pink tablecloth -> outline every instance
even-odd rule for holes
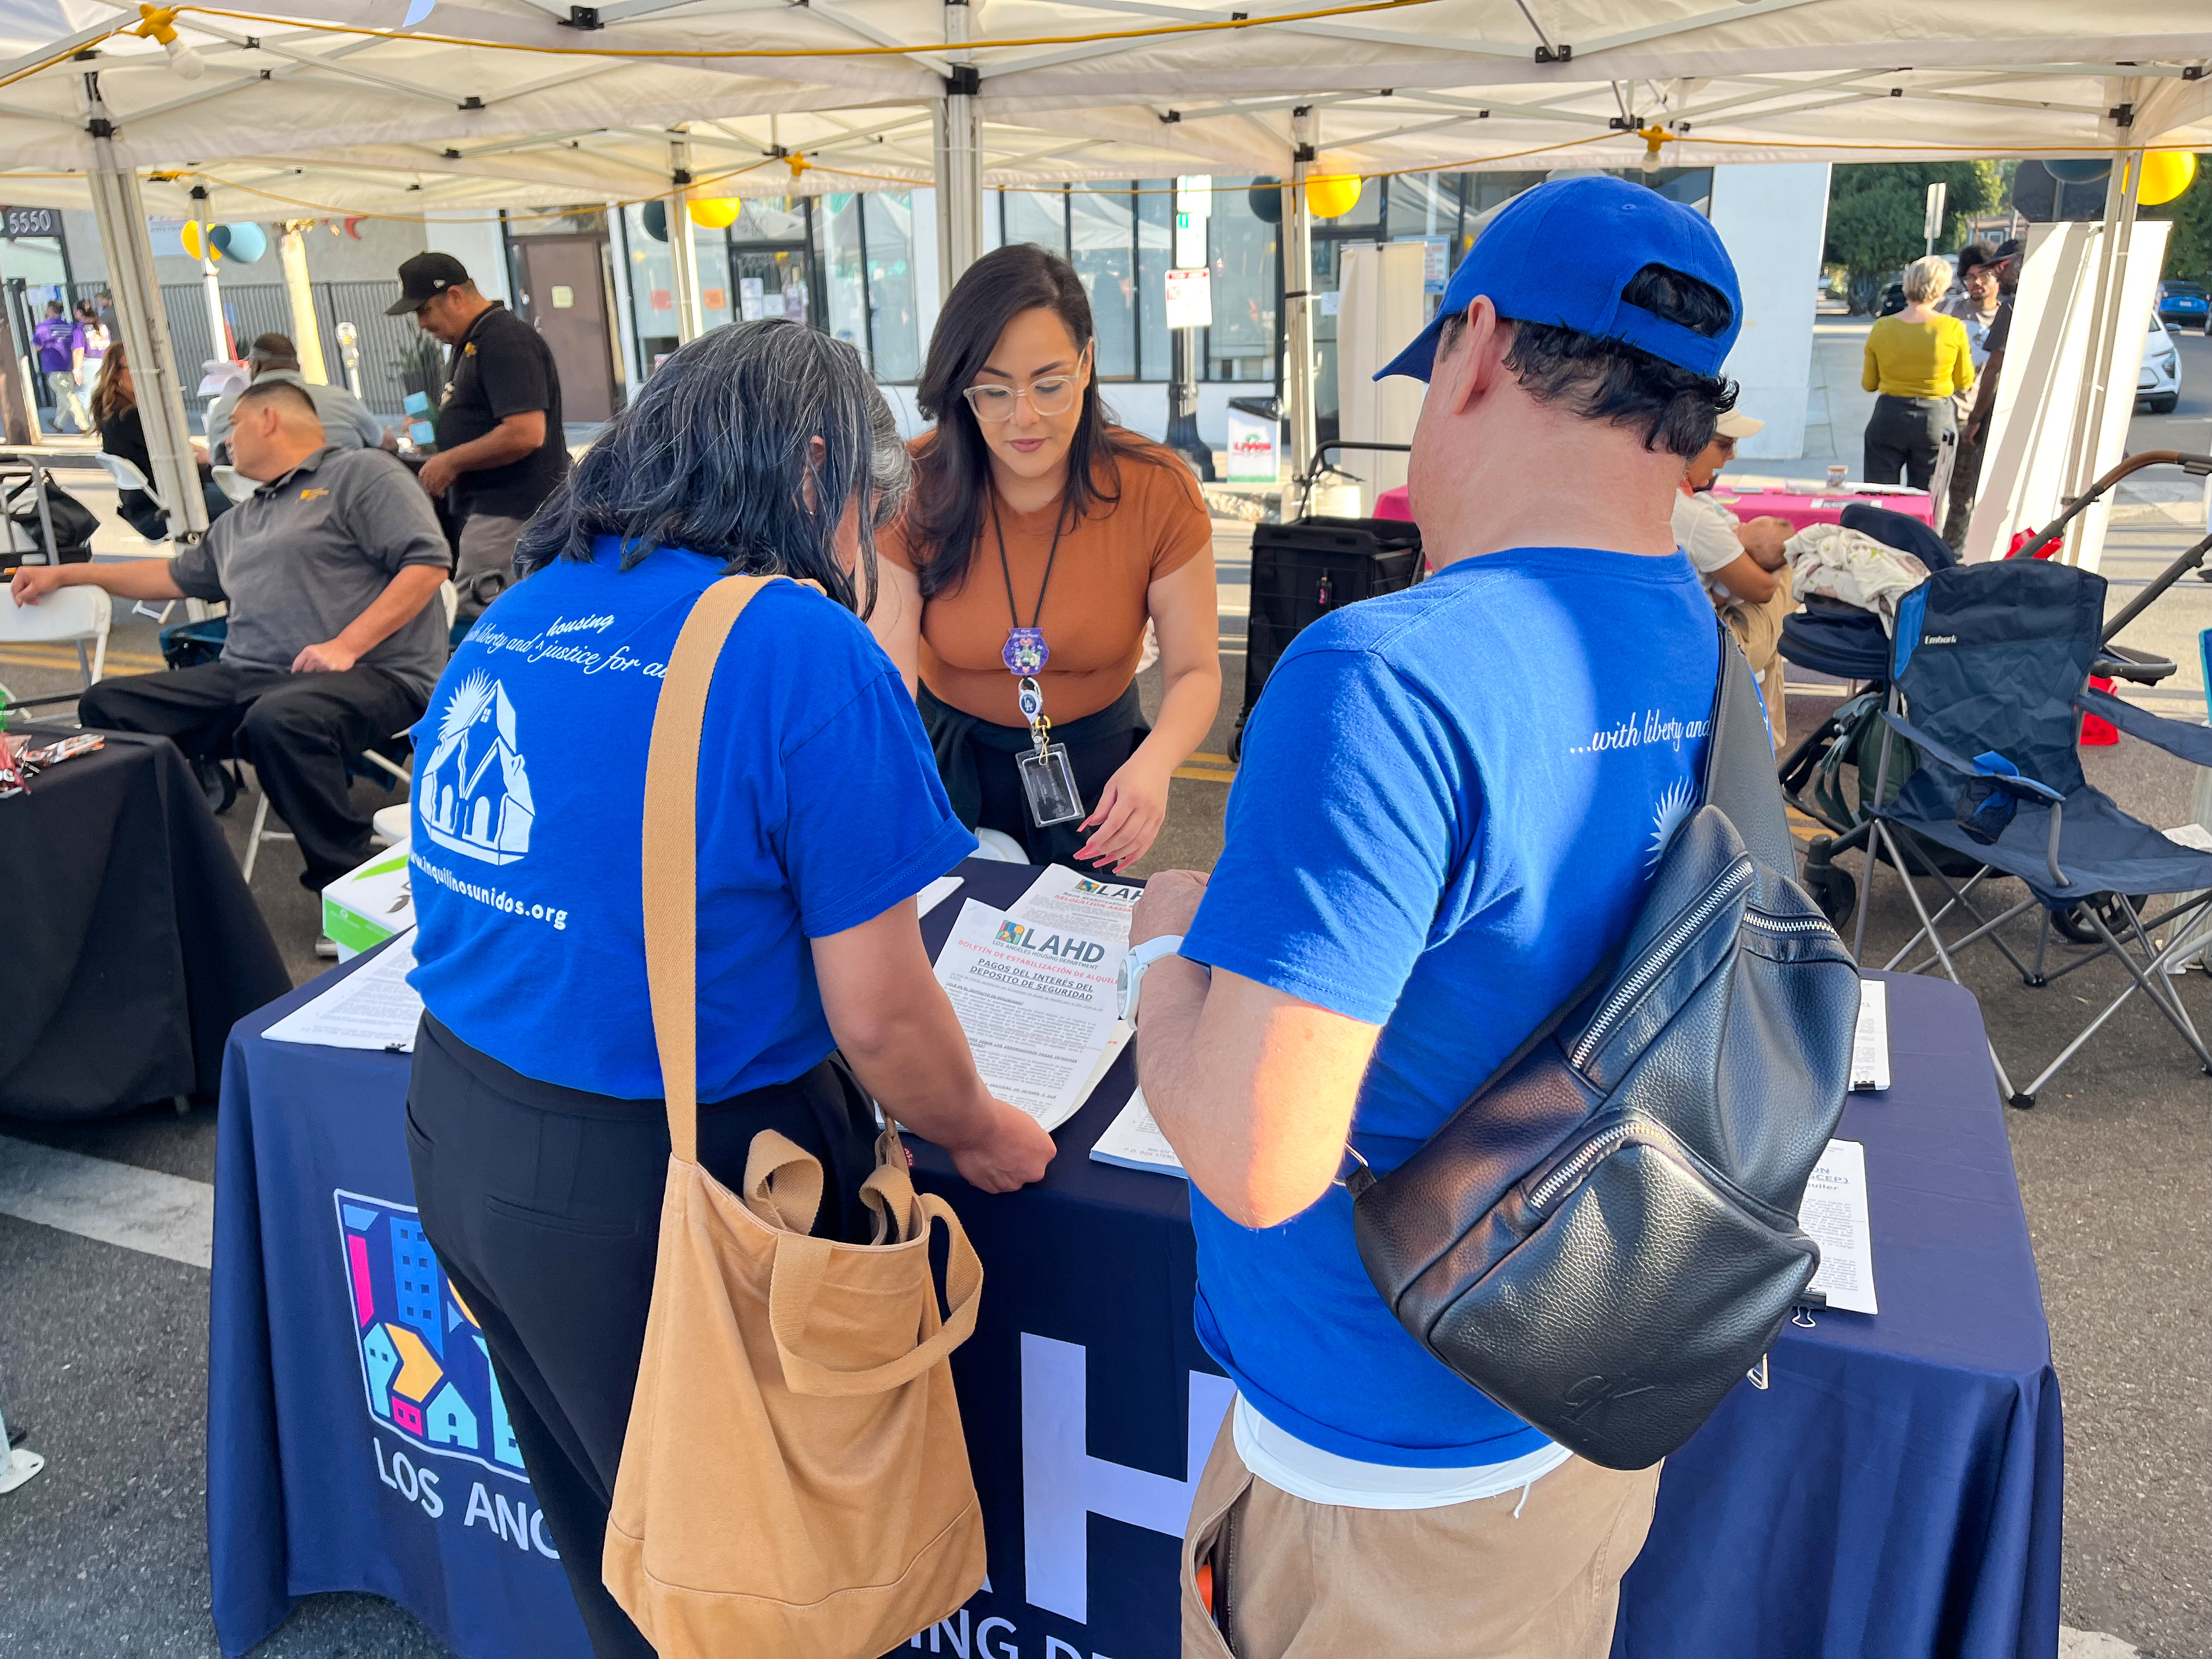
[[[1847,491],[1821,491],[1809,495],[1754,489],[1734,489],[1723,483],[1714,489],[1711,498],[1744,520],[1775,515],[1789,520],[1793,532],[1813,523],[1838,523],[1843,508],[1860,500],[1910,516],[1933,526],[1933,501],[1924,491],[1899,494],[1863,494]],[[1407,488],[1400,486],[1379,493],[1375,513],[1380,518],[1411,520]]]

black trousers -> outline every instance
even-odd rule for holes
[[[649,1659],[653,1651],[600,1583],[605,1534],[646,1334],[670,1143],[662,1102],[618,1100],[533,1080],[470,1047],[427,1014],[417,1034],[409,1095],[407,1139],[421,1221],[445,1271],[478,1320],[514,1435],[598,1659]],[[753,1135],[773,1127],[823,1160],[826,1182],[816,1234],[865,1242],[868,1231],[857,1191],[873,1167],[872,1115],[841,1069],[826,1060],[798,1079],[699,1108],[699,1161],[728,1187],[738,1187]]]
[[[371,823],[351,805],[347,761],[419,720],[428,697],[381,667],[364,664],[341,673],[246,669],[220,662],[155,674],[101,681],[83,694],[77,708],[84,726],[167,736],[191,759],[224,753],[235,738],[240,757],[252,765],[275,811],[295,836],[307,866],[301,884],[318,891],[369,856]]]
[[[1863,434],[1863,470],[1865,481],[1932,490],[1939,502],[1943,499],[1957,438],[1954,410],[1949,398],[1911,398],[1880,395]]]

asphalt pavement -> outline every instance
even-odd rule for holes
[[[2068,1626],[2112,1639],[2068,1637],[2068,1654],[2212,1659],[2212,1346],[2205,1338],[2212,1280],[2212,1082],[2137,996],[2045,1091],[2034,1111],[2006,1115],[2040,1268],[2069,1432],[2063,1615]],[[204,1527],[207,1270],[193,1261],[0,1215],[0,1404],[49,1461],[44,1474],[0,1502],[0,1651],[52,1659],[109,1659],[122,1654],[215,1656]],[[1211,866],[1220,848],[1230,728],[1242,699],[1248,530],[1217,522],[1224,697],[1213,732],[1176,783],[1166,828],[1139,870]],[[215,1110],[205,1104],[181,1117],[167,1103],[94,1124],[51,1127],[0,1118],[0,1165],[33,1142],[197,1183],[214,1179]],[[2124,983],[2109,963],[2033,992],[1984,950],[1960,960],[2006,1064],[2033,1071]],[[315,1595],[259,1653],[277,1659],[432,1659],[444,1650],[404,1612],[369,1595]],[[2090,776],[2130,810],[2163,827],[2189,820],[2193,770],[2138,743],[2085,751]],[[265,848],[252,886],[298,981],[313,975],[316,904],[297,884],[297,850],[276,842]],[[2106,569],[2121,595],[2201,534],[2182,503],[2130,509],[2116,524]],[[2137,417],[2135,446],[2212,449],[2212,342],[2185,339],[2183,404],[2172,417]],[[2212,622],[2212,595],[2191,582],[2143,623],[2179,646]],[[0,679],[22,696],[66,687],[72,677],[57,657],[0,648]],[[110,672],[156,667],[153,623],[118,604]],[[1910,914],[1893,872],[1883,872],[1872,902],[1872,944],[1902,943]],[[2202,684],[2192,661],[2158,712],[2203,720]],[[1809,731],[1833,692],[1808,687],[1792,695],[1792,729]],[[2197,972],[2179,983],[2198,1023],[2212,1029],[2212,982]],[[251,797],[223,820],[234,848],[242,848]],[[102,530],[103,551],[143,550],[112,526]],[[86,491],[89,504],[112,516],[112,498]],[[365,805],[396,799],[362,783]]]

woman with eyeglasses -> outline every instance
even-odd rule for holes
[[[914,444],[915,489],[903,519],[882,538],[884,588],[870,624],[915,691],[952,806],[966,824],[1010,835],[1036,863],[1062,862],[1117,872],[1145,855],[1164,823],[1170,777],[1211,728],[1221,695],[1211,521],[1190,471],[1175,453],[1110,423],[1095,385],[1092,315],[1082,283],[1067,262],[1033,245],[998,248],[968,269],[944,305],[916,394],[923,415],[937,424]],[[1164,688],[1155,723],[1147,728],[1135,681],[1148,622],[1156,629]]]

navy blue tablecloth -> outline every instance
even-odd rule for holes
[[[1891,991],[1893,1089],[1853,1101],[1841,1133],[1866,1144],[1880,1316],[1824,1313],[1777,1346],[1767,1392],[1742,1387],[1665,1471],[1652,1538],[1626,1584],[1616,1654],[1635,1659],[1868,1654],[2046,1659],[2056,1650],[2061,1468],[2060,1409],[2033,1260],[1975,1004],[1948,982],[1897,978]],[[472,1324],[415,1237],[404,1136],[404,1059],[266,1042],[258,1033],[330,981],[327,975],[240,1024],[226,1063],[220,1140],[210,1372],[209,1510],[217,1626],[226,1655],[242,1654],[282,1622],[296,1595],[364,1589],[407,1605],[465,1659],[585,1659],[589,1652],[471,1338]],[[1194,1255],[1182,1182],[1093,1163],[1087,1150],[1129,1095],[1133,1064],[1127,1054],[1057,1138],[1063,1150],[1042,1184],[994,1198],[962,1186],[936,1150],[916,1144],[917,1178],[955,1201],[988,1271],[981,1321],[954,1362],[989,1542],[990,1582],[960,1614],[912,1645],[969,1659],[1170,1659],[1176,1651],[1175,1553],[1192,1486],[1231,1395],[1191,1332]],[[1034,872],[971,862],[967,895],[1010,903]],[[934,948],[958,912],[956,896],[924,922]]]

